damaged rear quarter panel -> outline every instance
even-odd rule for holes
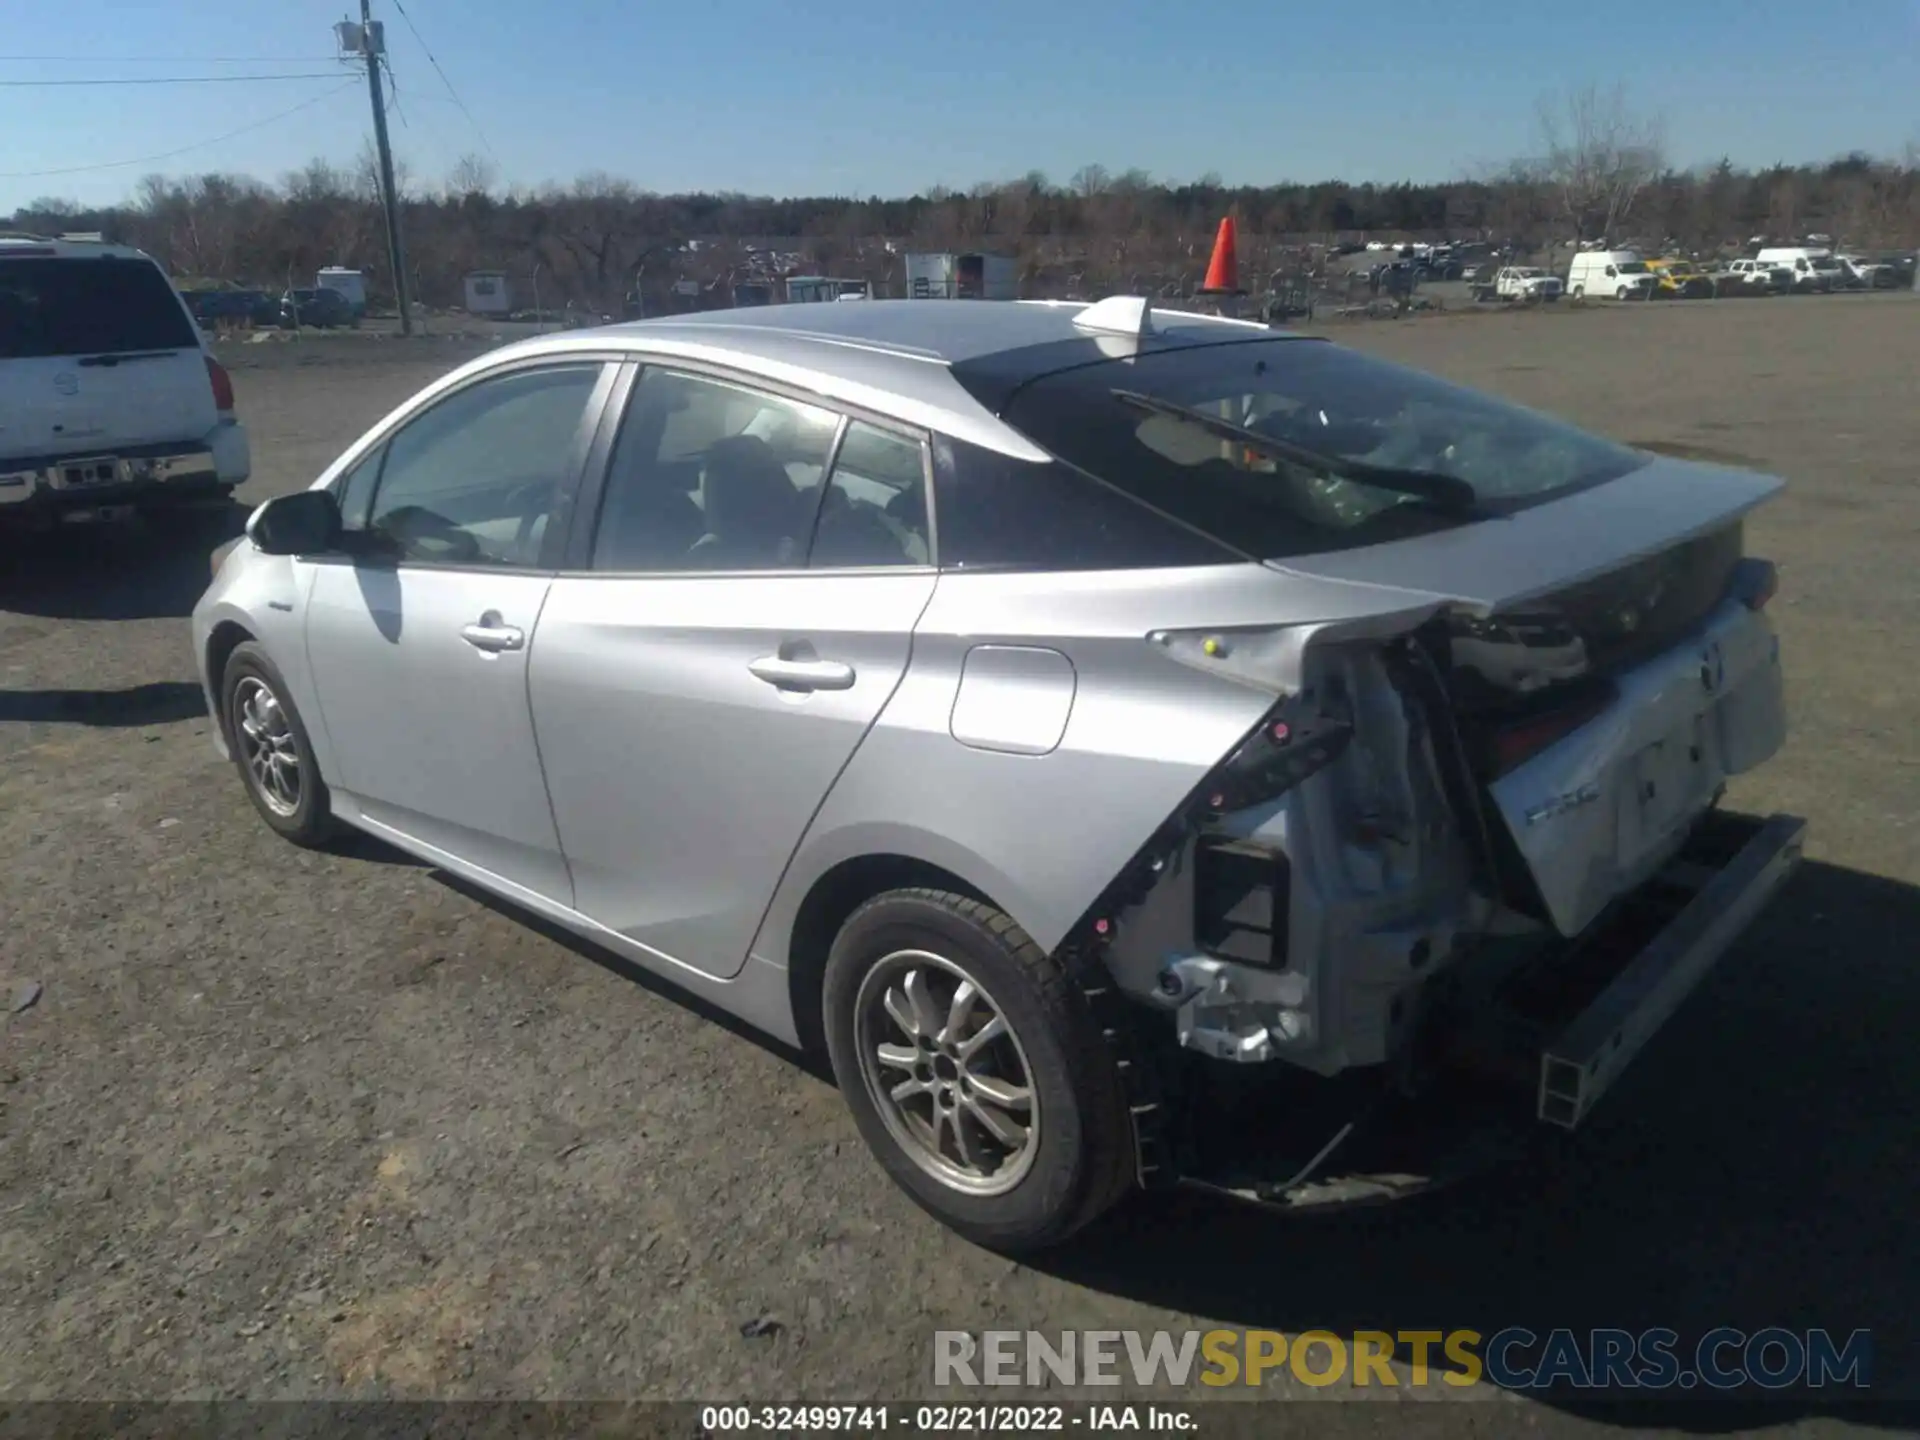
[[[1246,1061],[1283,1060],[1323,1074],[1387,1060],[1412,1013],[1396,1003],[1409,989],[1445,966],[1457,936],[1475,922],[1484,903],[1471,894],[1471,863],[1441,773],[1430,719],[1417,697],[1401,684],[1377,641],[1326,639],[1305,647],[1300,710],[1340,718],[1352,725],[1352,739],[1331,761],[1275,797],[1201,821],[1187,836],[1138,910],[1126,916],[1106,958],[1122,991],[1177,1012],[1183,1042],[1207,1054]],[[1236,883],[1213,895],[1202,877],[1201,845],[1276,856],[1277,874],[1243,897]],[[1272,962],[1224,964],[1256,936],[1255,949],[1267,945],[1263,931],[1246,932],[1226,950],[1206,952],[1201,911],[1212,917],[1271,911]],[[1272,906],[1253,898],[1267,893],[1274,885]]]
[[[916,631],[912,661],[899,688],[821,806],[775,896],[753,950],[761,958],[784,962],[797,909],[818,879],[841,861],[876,854],[903,855],[943,867],[986,894],[1046,950],[1055,949],[1148,839],[1275,703],[1277,694],[1178,663],[1146,638],[1157,629],[1246,627],[1312,622],[1405,608],[1405,595],[1276,573],[1271,567],[1249,564],[1188,569],[1063,573],[958,573],[943,575]],[[1076,675],[1071,710],[1058,746],[1039,756],[971,748],[952,738],[952,716],[967,653],[979,645],[1044,646],[1067,654]]]

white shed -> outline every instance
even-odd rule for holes
[[[504,271],[475,271],[467,274],[464,283],[464,308],[468,313],[478,315],[505,316],[511,312],[512,306],[509,279]]]

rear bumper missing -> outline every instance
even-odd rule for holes
[[[1537,1114],[1542,1122],[1568,1129],[1576,1128],[1638,1053],[1704,979],[1790,875],[1803,854],[1806,821],[1778,813],[1768,818],[1721,869],[1711,871],[1683,907],[1543,1051],[1540,1062]]]
[[[1580,935],[1512,965],[1499,960],[1453,1004],[1434,1007],[1435,1035],[1425,1084],[1409,1095],[1381,1075],[1355,1070],[1330,1080],[1282,1071],[1267,1084],[1261,1067],[1225,1066],[1189,1054],[1176,1103],[1136,1106],[1136,1122],[1157,1121],[1166,1133],[1153,1149],[1175,1157],[1159,1176],[1141,1175],[1149,1186],[1170,1180],[1293,1213],[1322,1213],[1404,1199],[1497,1168],[1539,1142],[1578,1126],[1788,879],[1802,855],[1807,823],[1794,816],[1749,817],[1713,812],[1700,823],[1672,865]]]

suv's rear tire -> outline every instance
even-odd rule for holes
[[[221,718],[231,754],[251,802],[268,826],[283,838],[307,848],[321,848],[335,833],[328,789],[322,779],[306,729],[282,676],[259,642],[245,641],[233,648],[220,677]]]
[[[1130,1114],[1116,1063],[1072,977],[1003,913],[980,901],[928,888],[887,892],[863,904],[844,924],[831,950],[824,979],[823,1018],[834,1072],[863,1137],[889,1175],[923,1208],[971,1241],[1005,1252],[1029,1251],[1058,1243],[1115,1204],[1132,1187],[1135,1172]],[[977,1045],[971,1043],[997,1021],[1005,1030]],[[963,985],[973,987],[971,1001],[954,1004]]]

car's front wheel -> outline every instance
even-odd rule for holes
[[[1118,1202],[1134,1182],[1131,1120],[1117,1065],[1074,979],[1005,914],[980,901],[937,890],[890,891],[863,904],[845,923],[831,950],[824,981],[824,1020],[834,1072],[865,1141],[892,1178],[921,1206],[970,1240],[1004,1252],[1031,1250],[1057,1243]]]
[[[276,666],[259,643],[246,640],[231,652],[221,677],[222,717],[230,750],[252,803],[270,828],[289,841],[309,848],[323,845],[334,833],[329,792],[321,777],[305,725]]]

